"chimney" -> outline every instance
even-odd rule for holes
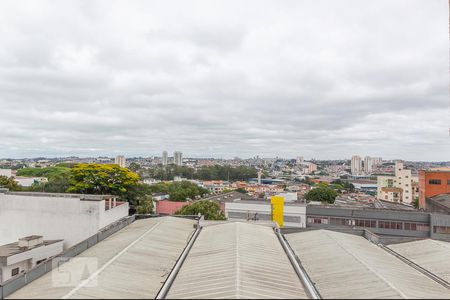
[[[22,238],[19,239],[18,245],[20,248],[24,248],[28,249],[43,244],[43,236],[36,235],[32,235],[30,236],[29,236]]]

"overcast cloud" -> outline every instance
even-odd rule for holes
[[[321,159],[349,158],[353,154],[379,156],[412,160],[450,160],[448,74],[448,2],[444,0],[394,0],[363,1],[359,0],[233,1],[98,1],[3,1],[0,5],[0,157],[79,156],[115,155],[142,156],[160,155],[163,150],[183,152],[185,156],[246,157],[259,155],[263,157],[293,157],[300,155]]]

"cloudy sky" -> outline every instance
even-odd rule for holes
[[[448,0],[389,0],[367,1],[356,0],[234,1],[109,1],[28,1],[2,0],[0,7],[0,157],[77,156],[117,155],[138,156],[160,155],[163,150],[184,152],[184,156],[245,157],[294,157],[298,155],[320,159],[347,158],[355,154],[414,160],[450,160],[448,42]]]

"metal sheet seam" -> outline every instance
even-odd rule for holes
[[[151,232],[163,222],[164,222],[164,219],[153,226],[139,237],[118,253],[106,263],[99,269],[88,277],[88,278],[82,281],[79,285],[74,288],[68,293],[61,298],[62,299],[67,299],[73,296],[74,294],[88,283],[102,272],[110,265],[126,252],[128,250],[141,240],[147,235]]]
[[[328,238],[332,240],[342,249],[372,272],[379,278],[395,291],[398,292],[401,297],[405,299],[408,299],[408,297],[388,280],[373,268],[369,265],[367,264],[363,261],[356,255],[347,250],[345,247],[343,247],[339,241],[325,231],[325,236],[326,234]],[[376,247],[378,247],[377,246],[373,244],[368,244]]]
[[[199,234],[202,228],[198,222],[196,230],[186,246],[175,264],[171,272],[164,283],[160,290],[156,296],[155,299],[165,299],[166,296],[179,271],[185,260],[188,254]]]
[[[428,277],[434,281],[440,284],[445,287],[445,288],[450,289],[450,283],[430,271],[415,263],[409,259],[393,250],[381,244],[377,245],[390,254],[399,259]]]
[[[303,284],[312,299],[322,299],[322,298],[311,279],[307,273],[300,265],[296,259],[292,249],[288,243],[284,238],[281,233],[279,228],[275,227],[274,231],[278,238],[292,265],[300,280]]]

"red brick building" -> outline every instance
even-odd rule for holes
[[[437,195],[450,193],[450,168],[441,168],[441,169],[419,170],[419,207],[425,209],[426,207],[426,199]]]

